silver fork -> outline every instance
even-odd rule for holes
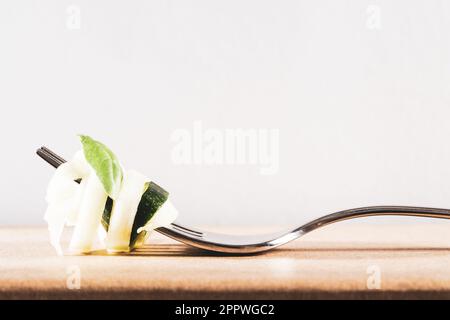
[[[156,231],[171,238],[191,246],[215,252],[234,254],[252,254],[270,250],[285,244],[321,227],[337,222],[350,219],[373,216],[410,216],[434,218],[450,219],[450,209],[404,206],[370,206],[340,211],[324,216],[298,227],[285,231],[262,235],[252,235],[244,236],[230,235],[205,231],[194,228],[183,226],[177,223],[172,223],[170,226],[157,228]],[[55,168],[66,161],[61,157],[47,148],[42,147],[36,151],[38,155]]]

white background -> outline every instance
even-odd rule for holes
[[[2,0],[0,4],[0,135],[1,139],[0,224],[41,224],[45,208],[44,195],[52,170],[33,154],[43,143],[69,158],[79,147],[76,133],[88,134],[110,146],[127,167],[138,169],[169,190],[184,223],[210,225],[284,225],[301,223],[336,210],[366,205],[397,204],[450,207],[450,2],[442,0],[348,1],[325,0],[275,1],[248,0],[96,1],[22,1]],[[171,160],[171,133],[180,128],[190,129],[196,119],[209,128],[260,128],[280,130],[279,173],[271,176],[260,175],[258,167],[250,165],[224,166],[174,165]],[[80,8],[80,29],[67,28],[69,5]],[[380,27],[370,28],[374,8],[378,10]]]

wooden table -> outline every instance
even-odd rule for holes
[[[194,299],[223,298],[227,299],[258,298],[268,299],[299,298],[450,298],[450,221],[438,221],[434,223],[389,225],[353,223],[342,223],[323,228],[272,252],[254,256],[227,256],[213,255],[181,245],[155,233],[151,244],[127,256],[115,256],[95,255],[58,257],[48,243],[48,236],[46,228],[0,228],[0,298],[29,298],[36,299],[59,298]]]

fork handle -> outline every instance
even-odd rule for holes
[[[450,219],[450,209],[424,207],[406,206],[370,206],[366,207],[363,207],[339,211],[316,219],[281,235],[272,237],[272,240],[248,246],[246,251],[252,253],[266,251],[285,244],[298,238],[308,233],[325,226],[342,221],[359,218],[375,216],[409,216],[431,218]]]
[[[371,206],[367,207],[363,207],[345,210],[334,213],[321,217],[306,224],[296,229],[296,230],[302,234],[308,233],[323,226],[341,221],[364,217],[377,216],[409,216],[431,218],[450,219],[450,209],[424,207],[406,206]]]

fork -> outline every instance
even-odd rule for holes
[[[158,232],[173,239],[191,246],[214,252],[233,254],[253,254],[267,251],[285,244],[321,227],[341,221],[357,218],[373,216],[409,216],[433,218],[450,219],[450,209],[431,208],[427,207],[401,206],[370,206],[339,211],[319,218],[298,227],[274,233],[262,235],[230,235],[205,231],[194,228],[184,226],[177,223],[173,223],[168,226],[155,229]],[[64,159],[46,147],[42,147],[36,151],[39,156],[55,168],[65,162]]]

